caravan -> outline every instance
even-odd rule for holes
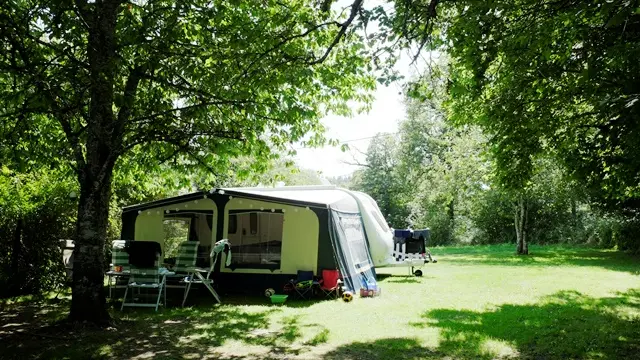
[[[393,231],[389,228],[373,199],[366,194],[328,186],[311,186],[305,187],[251,188],[224,188],[192,193],[171,198],[125,207],[122,216],[123,225],[121,239],[160,242],[164,257],[169,257],[177,241],[198,241],[198,266],[207,266],[214,242],[227,238],[231,244],[229,253],[221,253],[215,263],[215,280],[221,289],[260,293],[266,288],[280,288],[301,270],[312,271],[317,277],[325,269],[339,269],[344,279],[345,288],[355,292],[364,287],[375,286],[375,267],[404,265],[394,257]]]

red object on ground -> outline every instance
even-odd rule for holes
[[[322,270],[322,281],[320,282],[322,290],[332,290],[336,289],[340,275],[338,270]]]

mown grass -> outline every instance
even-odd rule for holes
[[[183,309],[173,307],[156,313],[141,309],[112,312],[117,324],[113,329],[70,328],[63,323],[55,323],[66,315],[66,300],[48,300],[37,303],[30,299],[0,305],[0,358],[16,358],[195,359],[485,359],[504,358],[527,359],[640,359],[640,259],[619,252],[573,247],[532,247],[529,257],[513,256],[513,246],[482,246],[465,248],[438,248],[432,250],[440,262],[425,266],[423,278],[410,277],[405,268],[379,269],[382,297],[370,299],[356,299],[351,304],[340,301],[290,302],[282,306],[271,306],[262,298],[225,298],[224,305],[212,305],[207,297],[199,298],[195,307]]]

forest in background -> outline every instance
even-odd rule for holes
[[[520,194],[503,186],[496,177],[496,165],[489,148],[488,136],[476,125],[455,126],[448,121],[442,108],[434,102],[418,102],[408,97],[406,101],[407,112],[396,133],[382,133],[374,138],[365,152],[365,162],[353,161],[362,168],[349,177],[330,179],[332,183],[369,194],[375,199],[390,225],[396,228],[431,228],[431,245],[465,245],[515,243],[519,209],[518,199]],[[568,171],[557,158],[546,156],[535,159],[533,175],[528,184],[524,228],[531,244],[586,244],[593,246],[637,251],[639,223],[633,216],[603,208],[592,201],[584,185],[569,176]]]

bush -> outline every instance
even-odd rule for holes
[[[491,244],[498,244],[511,243],[515,242],[516,237],[514,225],[514,214],[513,216],[514,206],[513,201],[501,192],[489,190],[484,193],[484,197],[477,203],[476,208],[472,216],[472,220],[477,230],[476,235],[473,239],[473,243],[486,245]]]
[[[4,167],[0,180],[0,201],[3,205],[0,211],[0,288],[6,289],[3,296],[11,296],[42,293],[53,290],[63,284],[65,280],[64,268],[61,259],[60,239],[71,238],[75,224],[75,200],[68,195],[75,190],[73,181],[57,174],[45,172],[29,175],[12,173]]]

